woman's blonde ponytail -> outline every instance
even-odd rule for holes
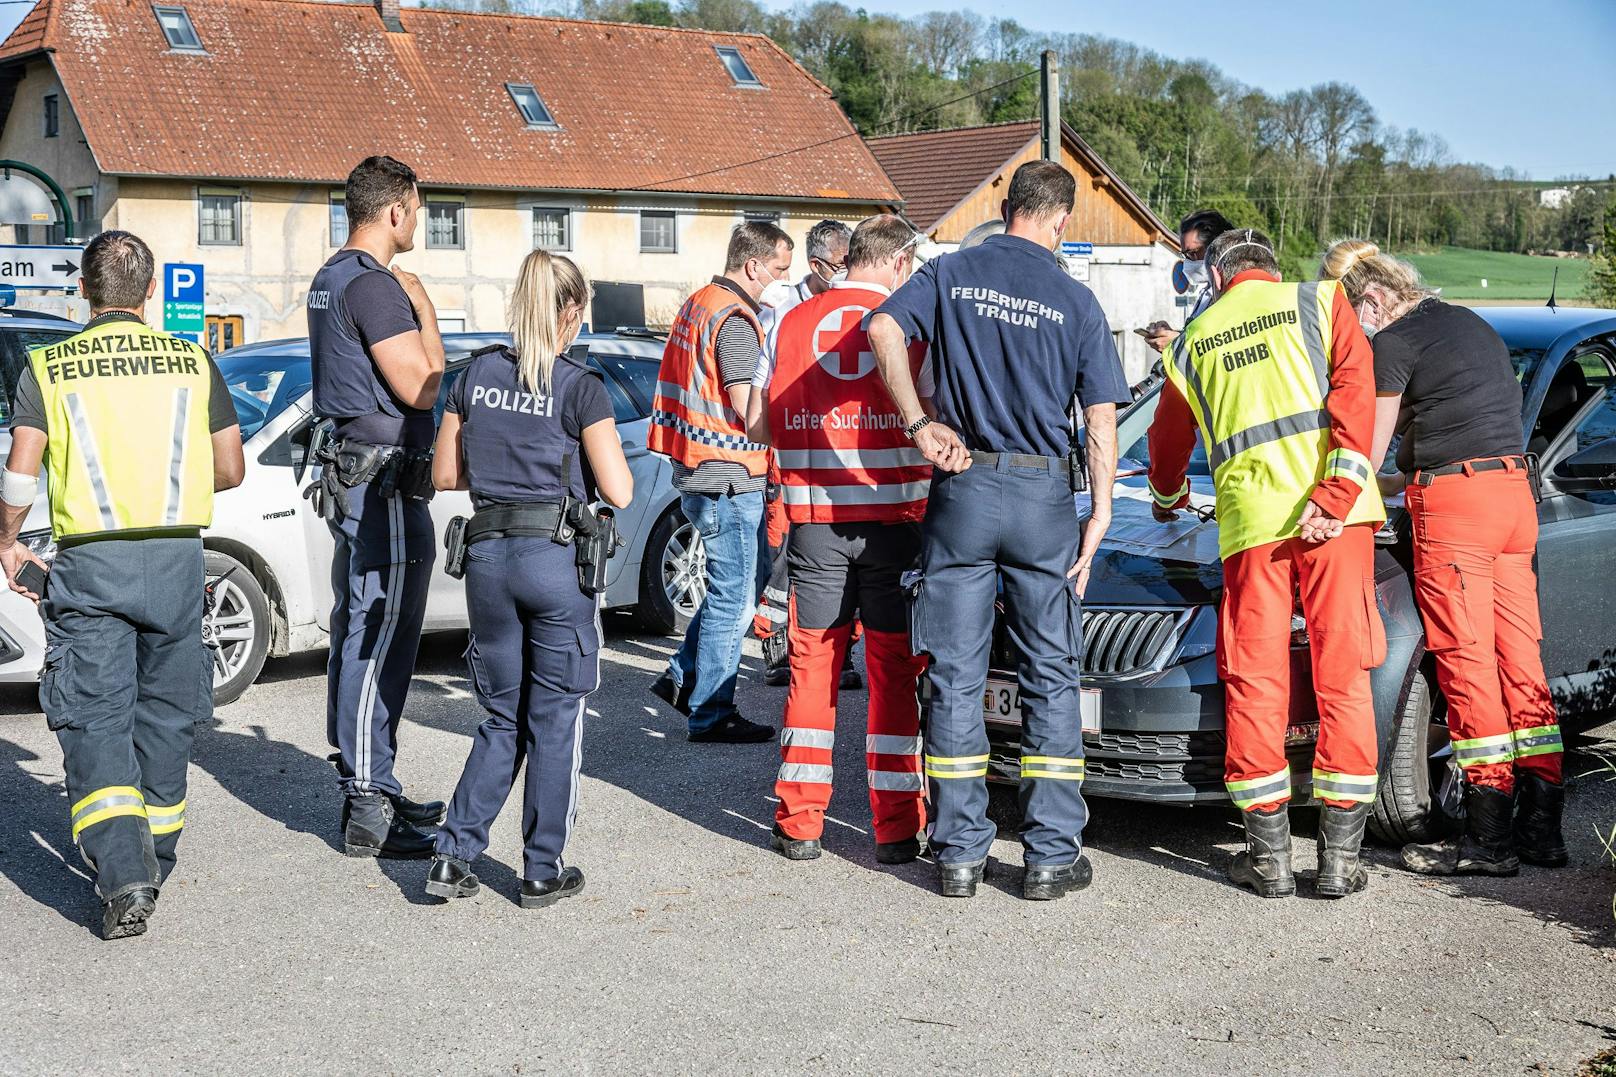
[[[1331,244],[1324,254],[1321,266],[1322,279],[1340,281],[1349,301],[1356,306],[1370,286],[1378,286],[1404,303],[1411,305],[1435,293],[1423,284],[1418,272],[1411,264],[1382,253],[1375,243],[1361,239],[1343,239]]]
[[[519,271],[509,308],[509,324],[521,380],[531,392],[549,394],[554,364],[562,344],[563,315],[574,306],[581,312],[590,299],[590,286],[580,270],[569,258],[536,249],[525,258]]]

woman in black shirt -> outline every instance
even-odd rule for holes
[[[1405,866],[1420,873],[1514,875],[1520,859],[1552,867],[1567,863],[1561,828],[1563,797],[1561,736],[1540,658],[1541,626],[1533,561],[1539,526],[1523,452],[1521,393],[1505,343],[1487,323],[1469,309],[1444,303],[1422,285],[1415,270],[1360,239],[1335,243],[1325,254],[1322,276],[1340,281],[1374,347],[1377,405],[1372,457],[1378,469],[1394,433],[1401,437],[1396,460],[1399,474],[1381,483],[1388,494],[1404,486],[1413,527],[1415,588],[1440,685],[1447,699],[1452,748],[1466,778],[1463,834],[1440,844],[1406,846],[1402,855]]]

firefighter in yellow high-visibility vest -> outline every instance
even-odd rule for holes
[[[41,705],[63,749],[72,837],[93,873],[103,908],[103,935],[109,939],[142,934],[170,870],[185,817],[186,774],[194,725],[212,713],[212,660],[203,638],[204,576],[201,530],[211,522],[213,493],[240,484],[244,466],[237,415],[219,372],[202,346],[145,326],[143,311],[155,288],[153,254],[131,233],[111,230],[96,237],[84,250],[82,288],[93,317],[78,335],[32,350],[13,397],[12,446],[0,482],[0,560],[12,588],[40,602],[47,638]],[[26,572],[46,566],[16,540],[36,497],[41,463],[47,470],[51,525],[59,550],[43,583]]]

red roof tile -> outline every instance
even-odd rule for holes
[[[1039,135],[1039,122],[1030,121],[947,130],[931,131],[869,139],[867,144],[905,199],[905,215],[923,232],[929,232],[951,211]]]
[[[170,51],[147,0],[43,0],[0,48],[0,62],[48,48],[101,170],[111,174],[339,182],[363,155],[388,152],[413,165],[424,184],[473,188],[644,190],[896,202],[898,193],[825,88],[765,36],[405,8],[402,34],[385,32],[375,6],[287,0],[190,0],[185,4],[206,53]],[[527,129],[504,84],[533,84],[561,128],[555,131]],[[713,47],[736,47],[767,89],[736,88]]]

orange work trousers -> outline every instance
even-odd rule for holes
[[[1291,694],[1290,673],[1291,622],[1298,595],[1307,630],[1319,725],[1312,779],[1314,796],[1327,804],[1346,808],[1375,799],[1378,753],[1369,672],[1385,659],[1386,639],[1374,594],[1373,525],[1352,525],[1337,537],[1315,545],[1296,537],[1240,551],[1226,560],[1218,639],[1219,670],[1225,685],[1226,737],[1226,784],[1237,807],[1243,810],[1276,810],[1291,799],[1290,769],[1284,749]]]
[[[1426,646],[1436,659],[1438,682],[1446,698],[1452,747],[1468,782],[1512,793],[1516,767],[1555,783],[1562,781],[1563,746],[1555,708],[1547,685],[1541,658],[1541,622],[1533,560],[1538,534],[1537,513],[1526,471],[1511,457],[1505,470],[1472,471],[1435,477],[1414,476],[1405,494],[1413,525],[1416,595],[1426,630]]]
[[[827,629],[800,628],[794,615],[791,620],[790,655],[791,679],[781,737],[782,765],[775,789],[780,802],[775,816],[782,833],[794,840],[819,839],[831,797],[838,683],[854,629],[851,623]],[[925,827],[924,788],[919,766],[920,740],[916,686],[925,661],[911,653],[907,634],[866,630],[864,634],[869,703],[865,759],[875,841],[884,845],[914,838]]]

